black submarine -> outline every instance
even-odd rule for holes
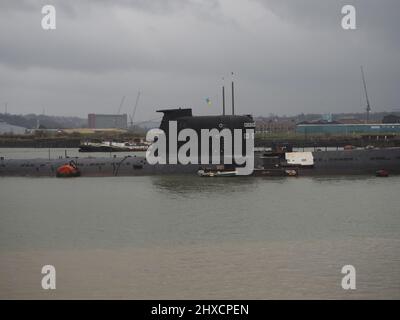
[[[172,175],[183,174],[209,176],[234,176],[241,166],[232,161],[227,161],[224,151],[226,147],[224,138],[217,151],[220,156],[220,161],[216,163],[201,164],[201,162],[183,164],[178,161],[174,163],[150,163],[147,157],[138,155],[119,157],[80,157],[46,160],[48,159],[12,159],[0,158],[0,176],[52,176],[67,177],[90,176],[132,176],[155,175]],[[252,148],[253,166],[250,176],[298,176],[374,174],[385,176],[389,174],[400,174],[400,148],[366,149],[335,150],[331,151],[295,152],[289,147],[268,151],[256,151]],[[176,121],[177,130],[190,129],[199,134],[204,129],[214,130],[218,136],[222,130],[228,131],[241,130],[245,132],[255,129],[255,123],[252,115],[235,115],[234,108],[234,85],[232,81],[232,115],[225,115],[225,88],[222,89],[223,99],[223,110],[222,115],[206,116],[193,116],[192,109],[180,108],[158,110],[164,114],[159,128],[166,134],[167,141],[170,135],[169,124]],[[243,134],[241,138],[242,153],[244,155],[249,142],[247,134]],[[178,148],[186,142],[178,141]],[[167,144],[167,154],[171,146]],[[213,152],[211,143],[209,153]],[[199,157],[202,151],[199,147]]]

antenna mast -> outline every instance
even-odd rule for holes
[[[222,94],[223,114],[225,117],[225,91],[224,78],[222,78],[223,81]]]
[[[366,118],[367,124],[369,121],[369,116],[371,109],[369,100],[367,92],[367,88],[365,78],[363,67],[361,65],[361,70],[363,83],[365,94],[367,106],[366,105],[367,120]]]
[[[232,71],[231,75],[232,73],[232,85],[231,83],[232,87],[232,115],[235,115],[234,108],[235,103],[234,98],[234,82],[233,78],[234,74]]]

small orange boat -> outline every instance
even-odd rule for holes
[[[80,170],[77,167],[73,161],[72,161],[68,164],[66,164],[61,166],[57,168],[56,175],[58,177],[79,177],[81,174]]]

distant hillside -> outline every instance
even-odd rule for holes
[[[24,115],[16,115],[0,113],[0,120],[11,125],[23,127],[29,129],[37,128],[38,122],[41,128],[52,129],[83,128],[87,127],[87,119],[76,117],[66,117],[30,114]],[[256,121],[268,121],[272,120],[298,122],[318,120],[322,118],[323,114],[301,114],[290,116],[279,116],[272,114],[259,116],[254,117]],[[365,113],[341,113],[339,114],[332,114],[332,119],[337,120],[344,119],[365,120]],[[159,127],[159,121],[149,120],[135,123],[135,126],[146,130]],[[378,112],[370,114],[370,121],[374,122],[378,122],[382,121],[383,117],[392,114],[400,115],[400,112]]]
[[[78,128],[87,127],[87,120],[77,117],[68,117],[52,116],[31,114],[25,115],[18,115],[6,114],[2,113],[4,114],[0,114],[0,120],[12,125],[23,127],[30,129],[35,129],[39,122],[40,128],[55,129]]]

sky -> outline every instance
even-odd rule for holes
[[[32,113],[54,115],[87,117],[88,113],[117,113],[122,97],[126,96],[120,112],[132,114],[138,90],[141,95],[134,121],[142,121],[159,118],[155,110],[179,107],[191,107],[195,115],[220,114],[222,109],[221,87],[226,84],[227,103],[230,107],[230,81],[234,72],[235,88],[235,109],[238,114],[269,115],[293,115],[303,113],[327,113],[360,112],[364,110],[365,100],[362,90],[360,66],[364,66],[372,112],[400,110],[400,1],[395,0],[168,0],[1,0],[0,5],[0,112],[4,112],[6,102],[9,113],[20,114]],[[349,3],[356,8],[356,30],[343,30],[341,23],[342,17],[341,8]],[[56,10],[56,30],[43,30],[41,25],[43,5],[52,4]]]

